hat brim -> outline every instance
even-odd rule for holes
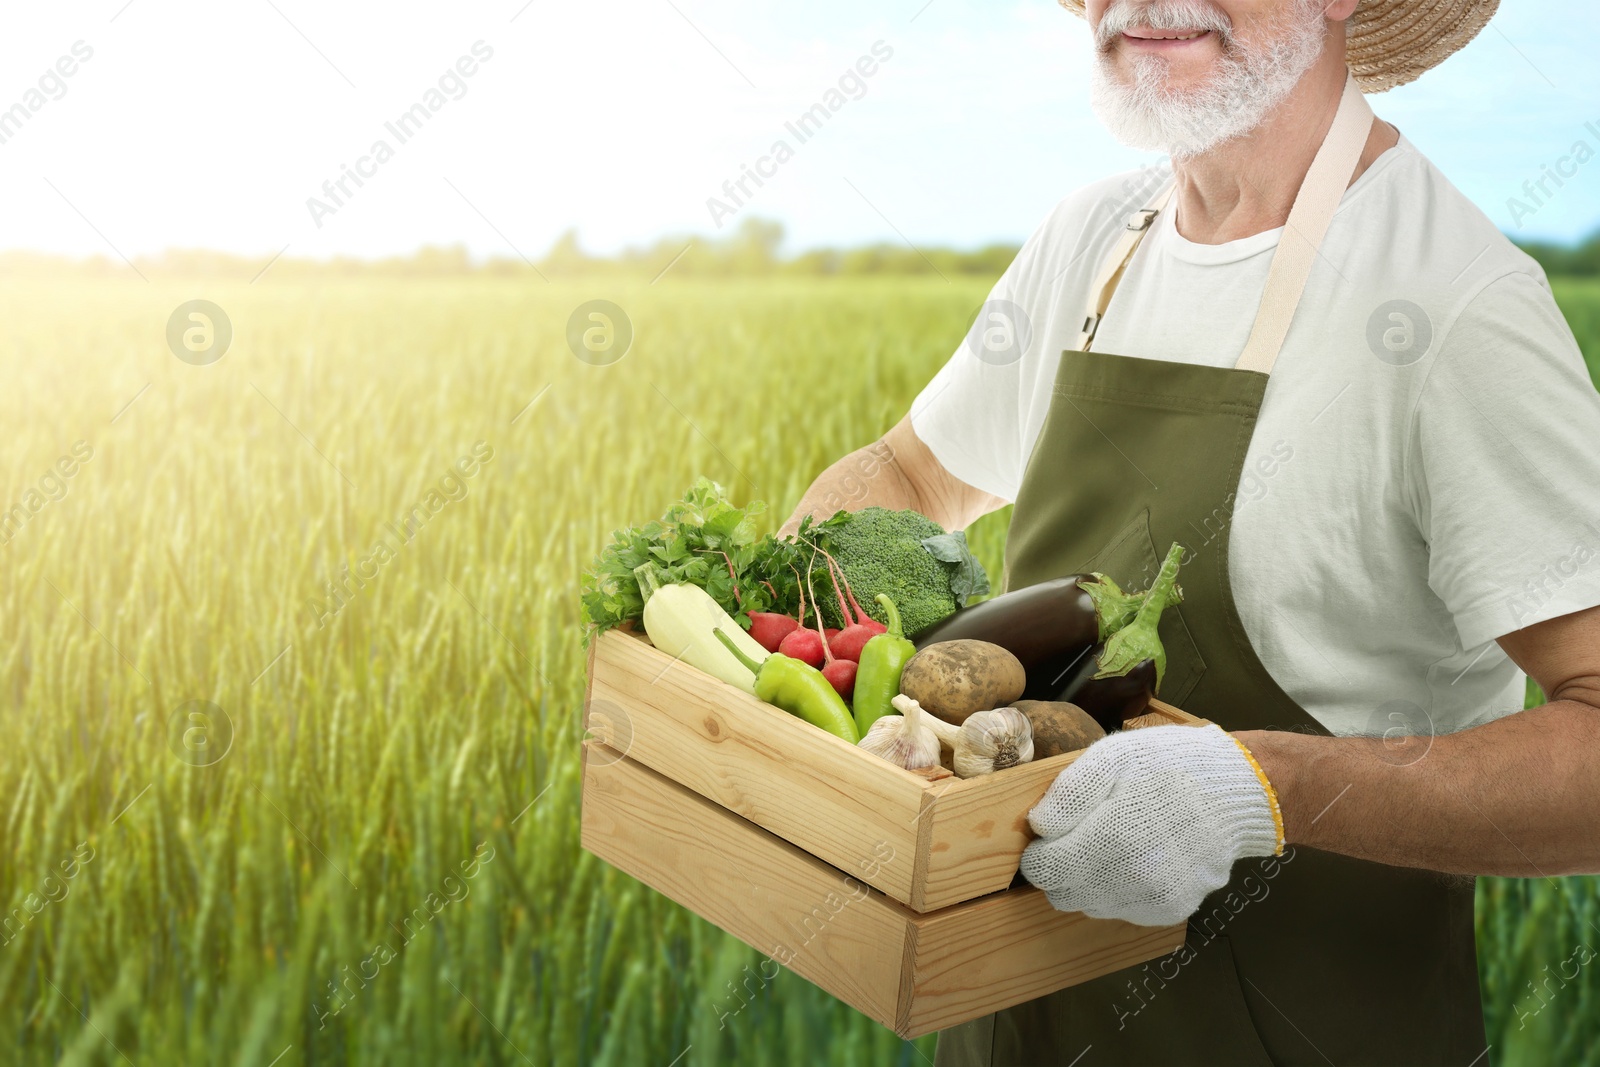
[[[1413,81],[1472,41],[1494,16],[1500,0],[1363,0],[1347,23],[1346,62],[1362,91],[1375,94]],[[1059,0],[1063,7],[1082,17],[1084,13],[1084,0]]]

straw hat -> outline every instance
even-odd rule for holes
[[[1375,94],[1410,82],[1466,45],[1486,26],[1497,9],[1499,0],[1362,0],[1353,16],[1347,21],[1347,63],[1362,91]],[[1061,5],[1081,17],[1084,13],[1084,0],[1060,0]]]

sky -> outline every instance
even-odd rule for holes
[[[540,257],[563,231],[576,228],[585,250],[606,253],[677,234],[724,235],[748,215],[781,221],[789,250],[880,241],[963,247],[1023,240],[1057,200],[1082,184],[1155,158],[1117,145],[1087,105],[1091,53],[1084,24],[1049,0],[808,0],[804,4],[739,3],[734,0],[522,0],[316,4],[306,0],[95,0],[71,5],[27,5],[13,11],[0,46],[0,112],[21,102],[29,117],[0,127],[0,190],[8,207],[0,248],[133,257],[172,248],[208,248],[254,256],[382,256],[461,242],[475,255]],[[1600,229],[1600,158],[1535,203],[1523,190],[1583,142],[1600,155],[1600,7],[1587,0],[1508,0],[1476,42],[1416,83],[1370,99],[1508,234],[1567,241]],[[786,125],[841,87],[845,104],[804,143]],[[758,162],[771,175],[736,209],[722,187]],[[429,117],[402,128],[397,120],[418,103]],[[793,153],[761,164],[781,138]]]

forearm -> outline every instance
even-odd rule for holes
[[[802,496],[794,511],[779,532],[783,534],[792,534],[806,515],[824,519],[843,509],[853,511],[875,505],[898,510],[917,508],[920,502],[912,485],[893,461],[893,451],[885,441],[880,440],[846,455],[821,472]]]
[[[1279,731],[1244,731],[1237,735],[1254,753],[1280,796],[1288,842],[1395,865],[1456,873],[1526,877],[1600,872],[1600,709],[1578,700],[1561,700],[1456,734],[1408,739],[1334,738]]]
[[[929,448],[916,435],[907,416],[888,431],[883,438],[840,459],[823,471],[806,491],[796,509],[779,531],[781,535],[793,534],[806,514],[825,519],[842,509],[854,511],[875,505],[895,510],[915,510],[950,530],[964,529],[978,517],[1004,505],[1005,501],[960,482],[944,470]]]

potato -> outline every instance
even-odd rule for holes
[[[1074,703],[1024,700],[1013,702],[1010,706],[1025,714],[1032,727],[1036,760],[1086,748],[1095,741],[1105,736],[1105,732],[1095,720]]]
[[[998,645],[978,640],[962,639],[931,644],[916,653],[905,665],[900,684],[901,693],[918,701],[923,708],[947,722],[960,725],[974,712],[1007,706],[1025,691],[1026,678],[1023,666],[1013,654]]]

